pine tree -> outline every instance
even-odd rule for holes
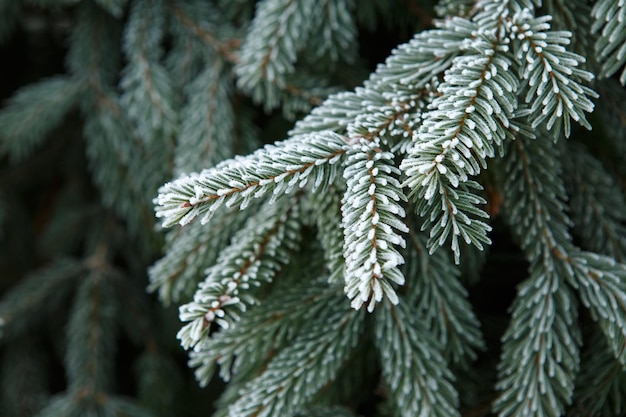
[[[18,77],[7,71],[6,100],[0,108],[0,269],[0,416],[302,416],[626,416],[626,169],[626,0],[542,0],[373,0],[0,0],[0,39],[9,55],[14,44],[30,53],[16,60],[31,72]]]

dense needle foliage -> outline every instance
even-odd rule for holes
[[[626,0],[370,0],[0,0],[0,41],[4,55],[0,131],[0,415],[9,417],[126,416],[322,417],[331,416],[616,416],[626,414],[626,168]]]

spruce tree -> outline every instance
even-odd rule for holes
[[[626,168],[626,0],[371,0],[0,0],[0,36],[3,77],[0,119],[0,415],[9,417],[128,416],[320,417],[333,416],[626,416]]]

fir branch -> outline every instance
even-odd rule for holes
[[[316,19],[320,22],[316,24],[321,30],[312,32],[309,42],[318,46],[313,52],[314,59],[323,59],[327,56],[332,63],[340,62],[352,65],[356,62],[358,50],[355,47],[357,35],[357,29],[353,14],[356,5],[354,0],[323,0],[318,2],[315,8],[315,15],[322,15]]]
[[[77,22],[71,33],[67,64],[72,75],[85,84],[90,90],[81,104],[84,112],[84,105],[91,105],[87,101],[96,99],[109,88],[114,86],[118,77],[120,56],[119,39],[121,32],[120,22],[116,20],[109,14],[105,12],[91,1],[84,1],[79,6],[77,12]]]
[[[394,94],[383,91],[390,86],[374,85],[364,89],[357,89],[357,95],[361,97],[363,109],[348,126],[347,131],[349,136],[355,138],[364,138],[369,141],[380,138],[381,142],[406,153],[406,148],[411,146],[412,141],[416,140],[418,126],[421,124],[423,113],[435,93],[433,84],[415,91],[411,86],[398,85],[394,87]]]
[[[590,415],[608,417],[622,415],[626,410],[626,372],[621,364],[616,361],[613,354],[606,344],[606,341],[602,332],[595,330],[589,342],[585,341],[585,345],[589,346],[584,353],[580,372],[576,386],[576,402],[572,408],[571,415],[578,417],[585,417]]]
[[[593,317],[599,324],[601,329],[607,338],[607,342],[616,359],[624,366],[626,365],[626,265],[617,263],[612,258],[587,252],[573,253],[567,260],[574,268],[577,287],[583,304],[591,311]]]
[[[458,409],[458,395],[451,383],[453,376],[440,352],[441,346],[430,336],[429,331],[418,319],[407,303],[400,303],[395,307],[388,302],[376,312],[375,332],[377,345],[381,359],[382,373],[391,390],[390,394],[394,404],[397,415],[409,417],[439,416],[443,417],[460,416]]]
[[[364,138],[370,141],[378,137],[384,143],[407,142],[416,138],[417,127],[421,121],[421,114],[430,100],[434,89],[431,85],[416,91],[410,86],[393,85],[394,94],[383,92],[389,85],[377,85],[373,83],[365,83],[369,86],[365,88],[359,87],[353,92],[344,92],[332,95],[319,106],[313,109],[309,115],[302,120],[296,123],[295,128],[290,131],[290,135],[311,133],[323,130],[329,130],[342,134],[346,134],[352,138]],[[403,95],[401,90],[407,90]]]
[[[206,386],[214,373],[216,366],[220,365],[220,376],[227,382],[234,376],[245,374],[252,370],[256,371],[273,356],[273,352],[280,350],[294,339],[298,329],[293,325],[310,322],[315,317],[320,316],[329,305],[341,304],[344,298],[337,286],[329,286],[326,280],[314,279],[289,286],[273,293],[273,296],[243,313],[240,321],[234,326],[216,332],[196,346],[191,355],[189,365],[197,368],[195,375],[201,386]]]
[[[3,295],[0,305],[0,341],[8,340],[16,335],[20,334],[27,328],[34,325],[45,317],[45,311],[58,305],[68,294],[74,281],[85,269],[81,263],[71,259],[60,259],[52,265],[34,272],[23,279],[21,283]]]
[[[138,392],[137,396],[140,404],[150,411],[152,416],[165,417],[174,415],[179,407],[178,401],[182,395],[183,377],[180,369],[174,359],[165,353],[149,347],[147,351],[142,354],[137,363],[137,369],[139,374],[138,383]]]
[[[406,215],[399,201],[407,201],[400,189],[399,181],[393,176],[399,174],[399,170],[392,164],[394,154],[380,150],[380,142],[376,139],[370,142],[364,140],[349,153],[343,177],[347,180],[347,190],[342,201],[342,226],[344,230],[345,284],[345,292],[352,301],[352,308],[359,308],[366,303],[368,311],[373,311],[376,304],[382,300],[384,294],[394,304],[399,301],[392,284],[403,285],[405,279],[398,266],[405,262],[395,246],[405,247],[405,240],[397,232],[407,232],[408,228],[401,219]]]
[[[231,103],[231,92],[229,76],[219,61],[215,65],[209,66],[188,84],[187,91],[188,101],[182,110],[182,123],[175,151],[175,171],[180,174],[199,171],[204,168],[213,166],[225,159],[233,156],[232,144],[229,139],[236,120]]]
[[[517,80],[508,73],[511,61],[505,54],[509,47],[496,39],[487,37],[474,40],[472,44],[476,52],[455,58],[452,67],[446,72],[444,81],[437,89],[443,94],[433,101],[418,132],[418,140],[400,165],[407,178],[403,185],[410,187],[410,193],[418,202],[418,213],[425,218],[424,228],[431,226],[429,245],[431,253],[451,236],[455,262],[459,262],[460,253],[459,238],[480,248],[483,243],[491,243],[486,233],[492,228],[477,218],[489,216],[475,205],[486,202],[469,190],[477,185],[469,180],[469,176],[477,175],[486,165],[486,158],[495,156],[494,144],[499,145],[508,136],[516,103]]]
[[[166,4],[171,11],[176,22],[185,30],[199,40],[205,45],[217,52],[227,63],[236,64],[239,60],[238,50],[242,40],[234,36],[228,40],[222,40],[220,31],[218,35],[216,26],[219,26],[220,30],[229,34],[235,31],[227,25],[224,25],[223,19],[219,20],[219,11],[211,7],[211,5],[201,1],[196,1],[191,4],[178,2],[171,0],[166,0]]]
[[[530,263],[530,278],[520,285],[513,309],[512,319],[503,339],[504,345],[499,366],[500,378],[496,388],[502,393],[493,406],[503,416],[523,416],[533,413],[537,415],[560,415],[571,401],[579,359],[580,331],[576,323],[576,301],[566,282],[573,277],[573,269],[565,254],[574,252],[568,229],[570,222],[563,203],[565,196],[564,186],[561,180],[558,149],[543,136],[533,141],[519,136],[516,141],[507,143],[503,171],[506,175],[503,187],[503,193],[507,218]]]
[[[475,36],[478,26],[467,19],[454,17],[440,22],[435,22],[437,29],[420,32],[409,42],[401,45],[393,51],[392,55],[387,59],[384,65],[379,66],[368,82],[378,86],[382,89],[385,85],[390,87],[395,84],[412,86],[415,90],[419,90],[431,82],[433,78],[438,76],[451,66],[452,60],[466,49],[467,41]]]
[[[556,253],[566,253],[571,246],[572,238],[568,230],[571,225],[571,220],[567,215],[565,186],[562,179],[559,150],[546,138],[550,133],[540,133],[540,137],[534,140],[520,136],[513,142],[508,142],[505,148],[505,158],[501,162],[500,171],[504,177],[501,185],[504,202],[504,214],[529,261],[534,262],[544,259],[552,263],[561,261],[555,258]]]
[[[363,312],[350,311],[344,303],[330,304],[308,322],[303,324],[295,339],[275,356],[271,360],[263,372],[256,378],[252,379],[240,393],[240,397],[230,408],[230,413],[237,416],[276,417],[290,414],[302,406],[309,403],[317,392],[326,384],[332,381],[356,344],[363,327]]]
[[[363,111],[368,100],[364,97],[361,89],[357,88],[355,92],[341,92],[330,96],[320,105],[314,108],[306,117],[301,120],[297,121],[293,129],[289,131],[289,136],[295,136],[314,133],[321,131],[331,131],[340,134],[345,134],[347,126]]]
[[[153,417],[150,413],[127,399],[122,397],[104,395],[85,392],[79,392],[72,395],[65,395],[58,397],[53,400],[41,411],[35,417],[74,417],[97,416],[117,416],[140,417]]]
[[[85,123],[84,132],[86,139],[86,152],[92,168],[94,181],[100,188],[104,204],[115,209],[116,212],[128,221],[129,230],[134,234],[150,238],[151,236],[140,232],[153,229],[154,219],[148,205],[157,184],[163,180],[163,171],[167,169],[167,164],[163,164],[162,157],[167,157],[165,153],[148,156],[141,140],[130,123],[126,118],[120,105],[115,96],[103,93],[95,103],[98,107],[91,112]]]
[[[346,143],[342,136],[329,132],[293,138],[267,146],[248,156],[226,161],[214,168],[165,184],[159,191],[159,195],[155,201],[157,217],[163,217],[165,228],[177,223],[186,224],[195,217],[202,214],[204,223],[208,222],[213,213],[222,205],[230,206],[239,205],[243,210],[252,199],[266,196],[271,193],[276,195],[289,193],[297,185],[304,187],[313,176],[313,190],[332,181],[336,174],[338,162],[346,151]]]
[[[310,195],[308,201],[305,199],[306,208],[311,212],[314,217],[317,230],[317,237],[322,247],[326,266],[328,270],[330,282],[339,282],[344,280],[345,274],[345,262],[343,248],[344,236],[342,228],[341,207],[341,195],[338,187],[331,187],[325,192],[317,192]]]
[[[594,39],[588,35],[592,20],[591,11],[592,5],[585,0],[549,0],[544,2],[544,6],[547,14],[553,17],[551,25],[558,30],[570,30],[572,33],[572,49],[577,53],[583,55],[592,48]],[[592,61],[587,64],[594,64]]]
[[[570,44],[571,32],[550,30],[550,15],[534,19],[527,10],[513,16],[511,32],[515,54],[521,64],[520,73],[528,86],[524,101],[530,105],[531,122],[534,129],[546,120],[546,126],[556,140],[563,130],[567,138],[571,135],[570,118],[588,129],[592,129],[585,116],[585,112],[592,113],[594,106],[590,98],[598,98],[597,93],[580,83],[584,81],[592,81],[593,74],[578,67],[585,62],[585,58],[575,53],[566,50],[565,46]]]
[[[605,169],[601,162],[591,155],[585,146],[575,143],[571,143],[566,147],[562,160],[570,198],[569,205],[574,226],[574,232],[582,237],[586,248],[594,252],[609,256],[622,263],[626,260],[626,228],[623,224],[626,220],[626,214],[623,210],[626,204],[622,190],[611,176]]]
[[[236,231],[244,225],[246,218],[230,210],[225,210],[216,213],[216,219],[211,229],[211,233],[207,233],[206,227],[199,223],[193,223],[182,228],[170,230],[166,236],[165,256],[155,263],[149,270],[150,283],[147,291],[158,291],[159,299],[166,305],[190,298],[207,268],[216,262],[221,250],[226,246]]]
[[[445,250],[438,250],[432,256],[428,253],[425,235],[410,227],[407,262],[412,264],[415,271],[412,275],[416,277],[408,287],[408,291],[405,297],[410,304],[419,313],[420,319],[444,348],[445,357],[451,364],[466,368],[477,356],[476,350],[484,350],[485,344],[480,329],[480,323],[469,302],[467,290],[461,285],[460,278],[461,273],[459,267],[453,263]]]
[[[128,65],[124,68],[120,85],[123,91],[120,102],[126,111],[129,119],[137,126],[137,130],[144,140],[155,140],[162,136],[167,140],[176,133],[177,117],[174,90],[169,76],[160,63],[165,11],[163,0],[135,0],[132,5],[129,18],[125,28],[123,47],[126,56],[129,61]]]
[[[272,281],[283,265],[290,261],[290,252],[296,249],[300,237],[299,226],[295,218],[298,208],[291,202],[290,208],[283,202],[274,204],[270,209],[262,210],[248,221],[246,225],[234,236],[231,244],[221,252],[216,264],[207,269],[205,280],[200,284],[192,302],[180,307],[180,320],[189,323],[180,330],[177,336],[185,349],[195,346],[208,335],[211,323],[215,322],[222,327],[228,328],[239,320],[239,314],[233,310],[234,306],[242,312],[259,302],[251,291],[261,285]]]
[[[594,5],[591,14],[595,21],[591,28],[592,33],[600,32],[600,36],[596,40],[595,49],[599,61],[602,65],[599,76],[603,78],[607,78],[618,72],[620,68],[626,64],[626,1],[622,0],[599,0]],[[624,68],[619,79],[622,86],[626,85],[626,68]]]
[[[94,270],[87,275],[79,287],[68,327],[68,341],[65,362],[68,380],[68,391],[82,393],[86,396],[95,398],[107,392],[111,387],[113,367],[115,352],[115,341],[116,327],[114,321],[117,309],[114,294],[109,281],[114,278],[110,273]]]
[[[15,161],[24,159],[47,137],[50,132],[62,122],[66,115],[77,103],[80,94],[84,92],[81,83],[69,77],[57,76],[31,84],[17,91],[4,108],[0,112],[0,153],[7,154]]]
[[[243,91],[250,93],[255,101],[264,103],[267,109],[271,109],[277,105],[281,90],[285,89],[287,84],[285,76],[294,72],[297,51],[302,48],[309,36],[312,26],[312,20],[308,17],[314,13],[316,2],[297,0],[264,0],[258,3],[255,17],[246,39],[241,48],[241,58],[235,69],[238,79],[238,87]]]
[[[542,416],[557,416],[562,415],[567,405],[571,403],[575,376],[579,366],[579,346],[581,342],[581,335],[576,323],[577,318],[576,300],[572,292],[562,281],[563,269],[548,268],[545,264],[539,262],[531,265],[531,277],[520,285],[519,294],[512,311],[512,320],[503,338],[503,350],[499,367],[500,378],[496,387],[501,392],[493,407],[501,417],[519,417],[531,415]]]

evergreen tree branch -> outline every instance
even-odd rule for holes
[[[81,396],[96,397],[110,391],[115,351],[114,346],[116,327],[114,321],[116,313],[115,298],[109,280],[113,279],[109,273],[93,270],[85,277],[78,290],[68,328],[68,341],[65,361],[68,379],[68,390]]]
[[[514,141],[507,144],[501,172],[506,175],[501,186],[504,200],[505,215],[530,263],[537,262],[543,259],[550,263],[561,262],[558,258],[558,253],[567,253],[572,241],[569,231],[571,220],[567,215],[565,186],[562,180],[559,151],[546,137],[550,134],[546,133],[534,140],[520,136]]]
[[[565,189],[560,177],[559,150],[543,137],[532,140],[520,136],[513,142],[507,142],[503,171],[506,175],[503,190],[507,218],[530,263],[530,277],[519,286],[518,295],[514,303],[512,320],[503,339],[504,344],[499,367],[500,378],[497,387],[501,394],[493,406],[500,416],[551,415],[561,415],[572,398],[575,377],[579,364],[580,331],[576,322],[576,301],[566,283],[573,275],[572,265],[563,258],[568,252],[574,251],[568,229],[570,221],[564,211]]]
[[[161,46],[165,16],[165,8],[162,0],[140,0],[133,3],[125,30],[123,42],[124,51],[129,62],[123,71],[120,85],[123,91],[120,102],[127,113],[129,119],[137,126],[137,130],[141,137],[147,141],[163,137],[167,142],[175,134],[177,123],[177,113],[175,109],[173,86],[168,74],[159,62],[161,58]]]
[[[418,202],[418,213],[426,219],[424,227],[431,225],[429,247],[432,252],[451,236],[456,263],[460,256],[459,237],[479,247],[490,241],[486,234],[492,228],[475,217],[489,217],[476,204],[485,202],[482,198],[472,194],[467,186],[473,187],[473,183],[469,181],[469,176],[476,175],[486,166],[486,158],[495,156],[494,145],[499,145],[509,134],[510,120],[515,109],[517,82],[507,71],[512,63],[503,53],[509,48],[494,39],[474,40],[474,47],[477,53],[455,58],[452,66],[445,76],[444,81],[438,88],[442,95],[434,100],[430,106],[432,110],[424,115],[424,121],[418,132],[418,140],[400,165],[407,178],[403,185],[410,187],[410,193]]]
[[[467,368],[472,361],[476,359],[477,355],[476,351],[484,349],[485,345],[480,329],[480,323],[469,302],[467,290],[462,286],[459,279],[461,274],[459,267],[453,263],[446,251],[440,250],[431,255],[428,253],[425,236],[414,229],[410,228],[407,262],[413,264],[415,280],[408,286],[408,291],[404,298],[417,310],[422,321],[444,349],[445,357],[451,364]]]
[[[235,117],[231,103],[231,90],[228,75],[222,63],[219,61],[214,65],[209,66],[188,84],[188,102],[182,110],[183,119],[175,151],[175,171],[180,174],[191,172],[197,172],[204,168],[213,166],[225,159],[233,156],[233,151],[230,135],[234,129]]]
[[[569,205],[574,225],[574,231],[582,237],[588,250],[609,256],[622,263],[626,260],[626,228],[624,224],[626,215],[621,209],[626,205],[622,190],[598,160],[590,154],[586,148],[580,144],[572,143],[566,147],[562,160],[566,175],[564,177],[567,182],[570,199]]]
[[[346,151],[346,142],[342,137],[330,132],[297,137],[265,147],[248,156],[226,161],[212,169],[165,184],[159,191],[159,195],[155,201],[157,205],[156,211],[157,217],[163,217],[165,227],[178,223],[185,224],[202,213],[204,223],[208,222],[215,210],[224,204],[228,206],[240,205],[243,210],[253,198],[261,198],[271,193],[275,196],[288,193],[297,185],[304,187],[313,176],[313,189],[332,181],[336,174],[338,162]]]
[[[544,264],[539,262],[532,265],[530,278],[520,285],[518,297],[513,307],[512,320],[503,338],[503,351],[499,367],[500,378],[497,387],[501,394],[493,406],[500,416],[558,416],[563,414],[565,408],[571,401],[574,385],[574,379],[579,366],[579,346],[581,342],[580,332],[576,325],[576,302],[571,290],[563,283],[559,275],[563,274],[563,270],[549,268]]]
[[[251,370],[256,370],[273,357],[274,353],[292,341],[297,332],[294,324],[310,322],[314,317],[322,315],[328,305],[339,304],[345,299],[337,286],[329,286],[325,280],[318,279],[292,285],[275,292],[272,297],[242,313],[242,319],[235,325],[216,332],[196,346],[191,355],[190,366],[197,367],[196,377],[202,386],[206,386],[214,373],[216,366],[220,365],[220,376],[227,382],[234,376],[245,374]]]
[[[570,117],[588,129],[592,129],[585,116],[585,112],[592,113],[594,106],[590,98],[598,98],[597,93],[579,82],[584,81],[592,81],[593,74],[578,67],[586,61],[584,57],[566,50],[565,46],[570,44],[571,32],[550,30],[550,16],[532,18],[527,11],[514,15],[511,30],[517,58],[521,64],[520,72],[528,87],[524,101],[530,105],[531,122],[534,129],[547,120],[546,127],[556,139],[564,129],[565,136],[570,137]]]
[[[371,142],[363,141],[348,155],[344,176],[347,182],[347,190],[342,201],[342,226],[344,230],[345,284],[345,292],[352,301],[353,308],[359,308],[366,303],[368,311],[373,311],[376,304],[381,301],[384,294],[394,304],[399,301],[392,284],[403,285],[405,279],[398,266],[405,262],[395,246],[405,247],[405,239],[395,231],[407,233],[408,229],[402,220],[406,213],[400,204],[405,198],[401,192],[399,182],[393,175],[398,175],[399,171],[391,164],[393,153],[381,151],[379,139]]]
[[[192,294],[207,268],[216,262],[221,250],[225,248],[237,230],[245,224],[245,217],[237,215],[233,210],[224,210],[215,214],[216,218],[214,224],[211,229],[211,233],[207,233],[206,227],[199,223],[192,223],[183,228],[173,229],[166,235],[166,254],[149,269],[150,284],[147,291],[158,291],[159,299],[166,305],[191,298]]]
[[[398,415],[423,417],[430,416],[460,416],[458,409],[458,395],[451,383],[453,377],[440,353],[441,347],[430,335],[428,329],[419,322],[407,303],[400,303],[395,306],[387,302],[376,313],[376,340],[381,357],[382,373],[391,390],[391,396]]]
[[[626,366],[626,265],[617,263],[612,258],[587,252],[581,252],[570,256],[567,261],[571,263],[575,271],[576,284],[583,304],[591,311],[593,318],[597,321],[607,340],[608,345],[616,359],[624,366]]]
[[[287,86],[286,75],[293,73],[298,50],[302,48],[310,35],[313,21],[309,17],[314,13],[316,2],[297,0],[264,0],[257,4],[257,11],[248,35],[241,49],[240,60],[235,68],[235,72],[238,76],[238,87],[243,91],[250,93],[253,99],[258,102],[263,102],[268,109],[277,106],[281,90]]]
[[[343,282],[345,278],[345,262],[343,248],[344,236],[342,228],[341,207],[341,201],[342,197],[338,187],[329,187],[325,193],[319,192],[310,195],[308,201],[305,199],[306,209],[310,210],[315,220],[315,225],[317,228],[317,237],[322,247],[325,261],[328,270],[330,282]]]
[[[20,285],[14,287],[3,296],[0,302],[0,341],[4,341],[22,333],[25,329],[43,319],[47,310],[55,307],[68,295],[76,278],[85,270],[82,264],[72,259],[60,259],[53,264],[33,273],[24,278]]]
[[[316,19],[320,20],[318,24],[321,30],[313,32],[310,42],[318,46],[313,52],[314,59],[323,59],[327,56],[332,63],[341,62],[352,65],[356,62],[358,50],[354,47],[358,33],[353,14],[356,5],[354,0],[321,0],[315,9],[316,15],[321,15]]]
[[[125,7],[129,0],[95,0],[98,5],[99,5],[109,12],[109,13],[117,18],[121,18],[123,14]]]
[[[179,3],[172,0],[166,0],[166,3],[172,12],[173,17],[186,29],[197,38],[220,54],[226,61],[232,64],[236,64],[239,60],[238,50],[241,43],[241,39],[234,37],[226,41],[222,40],[211,27],[207,27],[207,20],[212,22],[211,16],[216,14],[216,10],[212,10],[206,16],[202,15],[201,17],[210,19],[198,20],[198,3],[195,3],[193,8],[187,8],[184,3]],[[199,7],[206,8],[206,4]]]
[[[345,304],[338,303],[328,306],[310,321],[303,324],[296,338],[273,358],[261,375],[249,382],[240,394],[240,398],[229,408],[232,415],[263,417],[288,415],[309,402],[324,385],[333,380],[355,346],[363,327],[363,313],[348,310]]]
[[[80,94],[84,91],[81,83],[69,77],[61,76],[55,76],[35,83],[21,89],[12,97],[0,114],[0,152],[9,155],[14,162],[21,160],[28,156],[46,137],[56,127],[61,123],[66,115],[77,103]]]
[[[594,415],[605,417],[609,417],[623,414],[626,409],[626,405],[624,401],[626,397],[626,372],[621,364],[615,360],[613,353],[606,344],[606,340],[602,332],[596,330],[593,334],[588,347],[584,353],[580,372],[576,386],[577,403],[572,408],[572,415],[579,417]]]
[[[180,306],[180,320],[189,323],[180,330],[177,336],[182,342],[183,347],[187,349],[194,346],[207,336],[211,323],[215,322],[222,327],[228,328],[239,320],[239,315],[233,310],[234,306],[242,312],[259,302],[251,291],[264,283],[271,282],[278,273],[283,265],[290,261],[290,252],[296,249],[300,237],[299,226],[295,217],[298,210],[297,206],[276,203],[268,210],[263,210],[249,220],[244,228],[235,235],[231,244],[221,252],[217,262],[206,271],[206,278],[200,285],[194,296],[193,302]]]
[[[600,35],[596,41],[595,46],[595,50],[598,56],[598,60],[602,64],[600,77],[607,78],[618,72],[620,68],[626,64],[626,1],[622,0],[599,0],[594,5],[591,14],[595,21],[590,30],[594,33],[600,32]],[[626,85],[626,68],[624,68],[619,79],[622,86]]]

